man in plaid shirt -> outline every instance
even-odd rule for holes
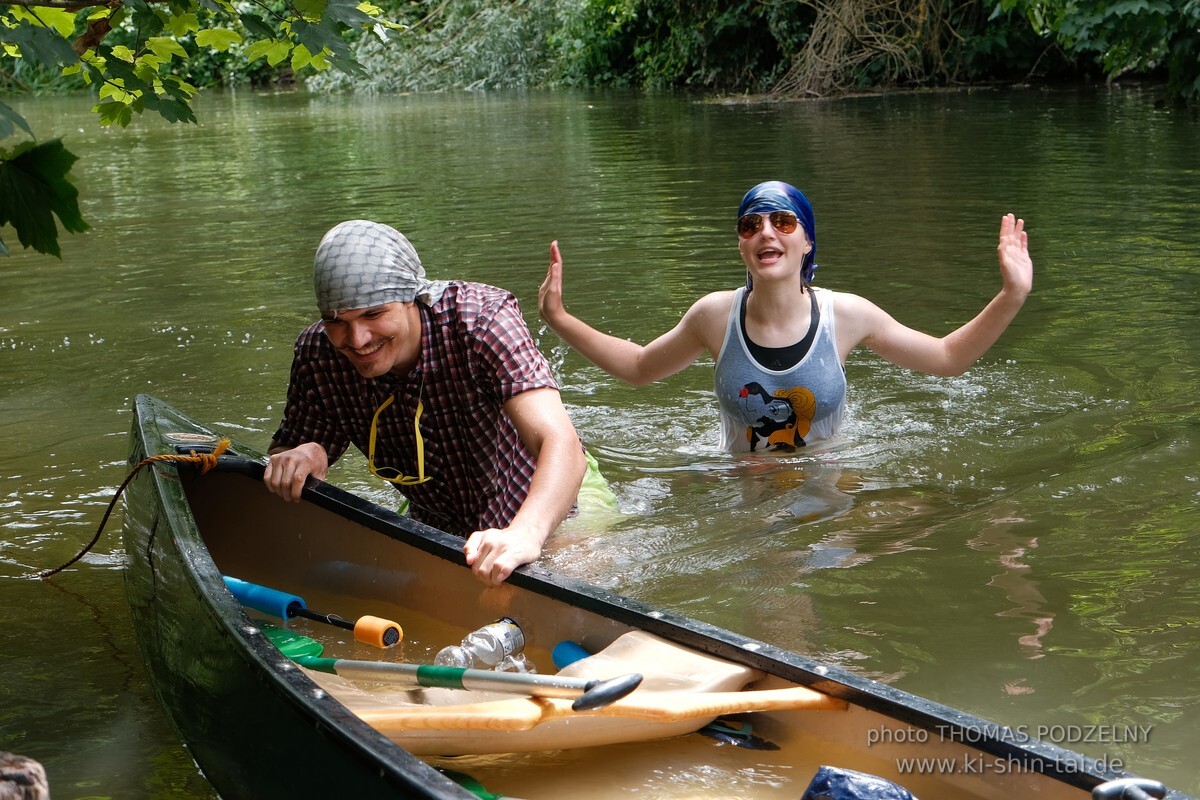
[[[534,343],[513,294],[480,283],[429,281],[412,245],[396,229],[355,219],[332,228],[319,245],[314,264],[314,284],[322,319],[301,333],[296,344],[286,408],[269,450],[271,458],[264,477],[268,489],[287,500],[298,501],[308,476],[323,480],[329,467],[352,443],[367,456],[371,472],[394,485],[409,499],[412,518],[466,538],[465,559],[480,579],[494,585],[503,582],[517,566],[537,560],[546,540],[572,510],[585,470],[585,452],[561,400],[548,364]]]

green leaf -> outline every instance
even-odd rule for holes
[[[124,103],[114,102],[104,102],[93,107],[93,111],[99,114],[101,125],[106,126],[118,125],[126,128],[132,119],[132,109]]]
[[[319,19],[324,15],[327,0],[294,0],[293,6],[305,17],[312,19]]]
[[[120,103],[127,104],[132,103],[137,95],[128,91],[122,86],[115,82],[110,81],[101,85],[98,92],[100,99],[111,98],[112,101]]]
[[[244,52],[244,56],[249,64],[252,62],[267,55],[276,42],[271,39],[267,39],[254,42],[247,46]]]
[[[269,65],[274,66],[287,58],[292,49],[292,42],[285,40],[270,39],[257,41],[248,46],[245,51],[245,58],[250,62],[265,56]]]
[[[186,61],[190,56],[178,41],[168,37],[152,37],[147,40],[146,45],[153,53],[168,62],[173,57],[178,57]]]
[[[35,17],[36,23],[52,29],[64,39],[71,38],[75,28],[75,13],[61,9],[42,7],[37,9]]]
[[[199,22],[195,13],[185,13],[170,17],[167,22],[167,29],[174,37],[181,37],[193,31],[199,30]]]
[[[193,85],[178,76],[172,75],[168,75],[163,77],[163,89],[172,96],[185,101],[189,100],[197,95],[199,90]]]
[[[0,225],[9,224],[16,230],[22,246],[61,258],[57,229],[53,217],[57,216],[64,229],[70,232],[83,232],[89,228],[80,213],[77,202],[78,192],[66,176],[77,157],[64,148],[60,138],[41,144],[20,145],[9,157],[0,159]]]
[[[0,139],[4,139],[13,134],[15,126],[24,130],[32,139],[34,135],[26,120],[5,103],[0,102]]]
[[[275,30],[263,20],[263,18],[256,15],[245,13],[247,14],[241,14],[239,18],[242,24],[251,35],[264,38],[274,38],[276,34]]]
[[[144,91],[150,90],[150,83],[137,73],[134,65],[118,59],[106,60],[107,75],[104,76],[104,83],[111,83],[116,82],[129,92]]]
[[[236,15],[238,12],[229,0],[201,0],[200,5],[208,10],[220,13],[226,13],[230,15]]]
[[[358,0],[328,0],[323,18],[339,22],[349,27],[357,27],[374,23],[374,18],[360,10]]]
[[[345,42],[340,40],[340,36],[330,36],[328,32],[320,26],[314,25],[302,19],[295,19],[291,24],[293,36],[312,53],[320,52],[327,47],[337,44],[338,39],[344,46]]]
[[[167,6],[172,17],[187,15],[197,10],[198,4],[193,0],[168,0]]]
[[[102,83],[104,79],[104,74],[100,68],[103,64],[102,59],[99,65],[87,62],[82,62],[82,73],[86,84],[90,85]]]
[[[164,62],[159,58],[153,54],[145,54],[135,63],[134,73],[141,80],[148,84],[154,83],[158,78],[158,70]]]
[[[161,16],[144,0],[123,0],[122,6],[131,11],[131,21],[141,37],[154,36],[165,28],[164,18],[166,15]]]
[[[180,122],[196,122],[194,114],[187,102],[172,98],[162,98],[153,93],[146,93],[141,98],[145,108],[154,111],[171,123]]]
[[[312,55],[304,45],[298,44],[293,50],[290,62],[290,65],[294,72],[298,72],[311,63],[312,59]]]
[[[315,70],[319,72],[325,71],[329,69],[330,65],[327,53],[323,50],[321,53],[313,54],[309,65]]]
[[[75,63],[79,59],[67,41],[52,30],[44,27],[37,27],[23,22],[11,29],[0,25],[0,42],[12,43],[19,47],[23,56],[36,65],[48,68]]]
[[[273,41],[267,51],[267,60],[269,65],[275,66],[287,58],[292,48],[292,44],[287,41]]]
[[[216,28],[200,31],[196,36],[195,41],[198,46],[210,48],[217,51],[227,51],[233,46],[241,43],[242,37],[235,31],[229,29]]]
[[[315,56],[326,49],[331,53],[330,62],[338,68],[349,74],[366,75],[366,70],[351,56],[349,46],[337,30],[334,22],[326,18],[318,25],[313,25],[301,19],[291,21],[294,37]]]

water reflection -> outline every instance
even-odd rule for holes
[[[996,554],[996,562],[1003,569],[987,583],[1002,590],[1007,600],[1015,605],[1011,608],[997,613],[998,616],[1012,617],[1029,621],[1032,631],[1018,637],[1018,642],[1026,658],[1035,659],[1044,657],[1044,640],[1052,628],[1055,615],[1039,589],[1039,581],[1033,577],[1032,566],[1025,557],[1038,546],[1038,538],[1021,532],[1019,527],[1026,521],[1018,517],[995,519],[993,524],[967,543],[974,549]],[[1012,684],[1006,689],[1013,694],[1034,692],[1033,688]]]

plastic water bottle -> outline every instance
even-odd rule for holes
[[[462,641],[460,645],[443,648],[435,658],[435,665],[461,668],[494,668],[509,656],[515,656],[521,652],[525,644],[523,631],[514,619],[503,617],[498,620],[468,634]]]
[[[434,661],[435,665],[445,667],[451,667],[459,669],[474,668],[475,666],[474,659],[466,649],[459,645],[452,645],[444,648],[436,654]]]
[[[494,668],[495,671],[517,673],[532,674],[537,672],[536,667],[532,661],[528,660],[523,652],[518,654],[505,656]]]

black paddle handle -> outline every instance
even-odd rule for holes
[[[1164,798],[1166,794],[1166,788],[1164,784],[1153,780],[1137,778],[1124,778],[1106,782],[1094,788],[1092,792],[1093,800],[1152,800],[1156,798]]]
[[[626,696],[639,686],[643,679],[643,675],[636,673],[632,673],[625,675],[605,680],[596,680],[587,684],[585,692],[572,702],[573,711],[587,711],[602,708]]]
[[[312,611],[295,603],[291,603],[287,609],[288,618],[301,617],[312,620],[323,622],[348,630],[355,630],[355,623],[337,616]]]

